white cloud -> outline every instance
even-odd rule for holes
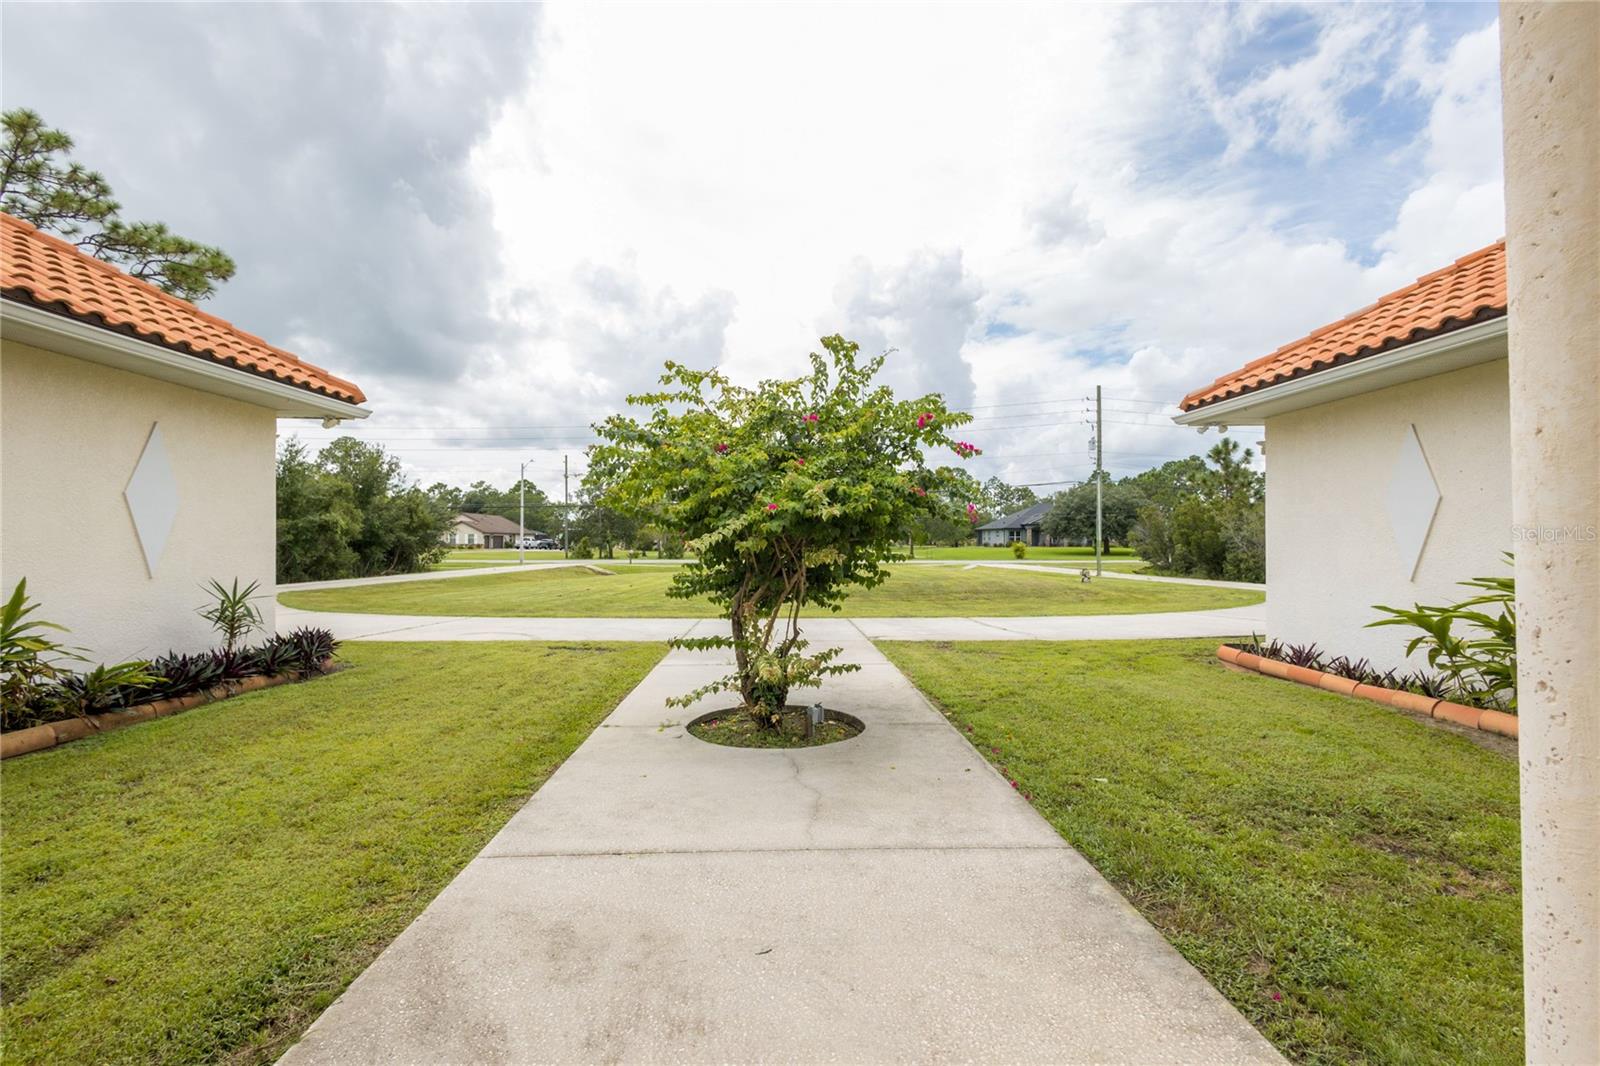
[[[1493,24],[1456,40],[1439,60],[1429,58],[1430,38],[1421,26],[1408,40],[1402,74],[1433,99],[1426,128],[1425,177],[1402,204],[1394,225],[1376,243],[1385,255],[1377,273],[1398,287],[1500,237],[1504,232],[1498,31]]]
[[[1309,54],[1283,62],[1263,64],[1241,87],[1229,93],[1220,83],[1219,71],[1239,49],[1261,31],[1267,19],[1281,13],[1265,5],[1251,5],[1237,10],[1231,18],[1214,20],[1199,37],[1192,72],[1197,90],[1229,137],[1227,159],[1237,160],[1263,142],[1276,151],[1319,161],[1349,144],[1353,129],[1345,102],[1350,93],[1372,82],[1390,49],[1395,20],[1389,9],[1379,5],[1328,6],[1314,13],[1319,23],[1315,48]]]
[[[974,402],[974,389],[970,371],[961,353],[977,317],[982,288],[965,270],[959,250],[940,253],[923,249],[892,270],[879,271],[863,258],[854,261],[834,290],[834,306],[818,329],[841,331],[870,354],[893,350],[886,363],[885,378],[900,394],[915,395],[942,391],[952,406],[965,409]]]
[[[508,450],[461,452],[446,444],[395,445],[422,477],[509,479],[525,455],[546,487],[558,491],[561,451],[581,447],[587,423],[654,378],[664,357],[722,366],[742,378],[798,371],[821,333],[843,331],[869,351],[897,347],[889,369],[897,389],[941,389],[979,416],[967,435],[987,448],[972,470],[1035,483],[1081,478],[1088,470],[1087,400],[1098,383],[1107,395],[1107,464],[1129,472],[1210,444],[1168,424],[1163,404],[1499,234],[1499,141],[1492,27],[1448,42],[1404,35],[1410,9],[1306,7],[1304,48],[1276,48],[1278,9],[1189,7],[550,6],[543,9],[537,68],[525,93],[505,108],[473,157],[501,242],[505,268],[487,311],[509,342],[473,364],[443,398],[379,380],[384,423],[479,426]],[[1411,190],[1355,238],[1300,193],[1295,178],[1357,153],[1369,156],[1387,187]],[[1372,97],[1393,83],[1387,105],[1423,100],[1428,114],[1420,151],[1372,151]]]

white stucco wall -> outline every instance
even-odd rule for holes
[[[1271,637],[1294,643],[1316,642],[1326,653],[1368,658],[1383,668],[1404,666],[1405,627],[1363,628],[1378,616],[1372,604],[1455,603],[1469,595],[1455,583],[1478,576],[1510,574],[1501,553],[1512,548],[1507,362],[1496,361],[1269,418],[1266,425],[1268,625]],[[1405,433],[1413,424],[1442,497],[1413,578],[1392,531],[1387,503],[1390,484]]]
[[[195,610],[209,601],[200,587],[207,579],[260,581],[263,592],[257,601],[271,630],[275,563],[275,413],[271,410],[9,341],[0,343],[0,583],[6,595],[23,576],[41,617],[71,627],[66,642],[88,648],[98,662],[214,647],[218,641]],[[159,422],[178,486],[178,515],[154,575],[149,574],[123,493],[155,424]]]

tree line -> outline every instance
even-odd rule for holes
[[[443,537],[459,513],[493,514],[518,522],[520,502],[523,506],[523,528],[561,538],[564,506],[530,481],[521,486],[515,483],[503,489],[481,480],[463,488],[439,482],[424,488],[405,479],[400,459],[377,445],[342,436],[313,453],[304,442],[292,437],[279,451],[276,473],[277,517],[277,580],[283,583],[425,571],[450,551]],[[585,489],[566,516],[574,555],[614,557],[617,548],[648,548],[681,555],[682,542],[661,531],[646,529],[599,505]]]
[[[1223,438],[1203,457],[1194,455],[1101,485],[1102,534],[1106,544],[1126,544],[1160,573],[1244,581],[1265,581],[1265,487],[1263,475],[1252,468],[1254,453],[1230,438]],[[1041,528],[1051,537],[1092,545],[1095,532],[1095,484],[1090,481],[1058,495]]]
[[[277,467],[277,570],[280,583],[420,571],[438,562],[449,550],[442,537],[459,513],[494,514],[516,522],[521,508],[524,528],[560,538],[565,524],[571,553],[578,558],[615,558],[619,551],[655,552],[681,558],[685,549],[679,533],[638,521],[604,506],[590,486],[581,486],[569,508],[530,481],[501,488],[481,479],[463,488],[439,481],[425,488],[405,480],[400,460],[379,446],[343,436],[313,454],[301,440],[291,438],[280,451]],[[1194,455],[1101,485],[1104,545],[1127,545],[1160,573],[1260,582],[1265,576],[1264,478],[1252,468],[1253,452],[1224,437],[1204,456]],[[913,554],[917,545],[973,543],[978,525],[1042,502],[1032,489],[993,477],[981,482],[958,467],[940,467],[930,492],[938,506],[917,518],[905,537]],[[1089,481],[1052,497],[1041,529],[1053,538],[1071,543],[1093,544],[1096,487]]]

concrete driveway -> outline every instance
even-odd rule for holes
[[[828,682],[825,702],[863,718],[868,729],[854,740],[807,751],[766,751],[719,748],[690,737],[680,725],[701,712],[669,710],[663,701],[727,671],[715,656],[671,653],[284,1057],[284,1063],[730,1061],[1279,1062],[1276,1051],[1062,839],[868,641],[858,634],[844,644],[863,671]]]

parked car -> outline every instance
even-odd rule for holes
[[[530,547],[537,550],[559,550],[560,546],[558,542],[554,539],[549,537],[536,537],[533,541]]]

